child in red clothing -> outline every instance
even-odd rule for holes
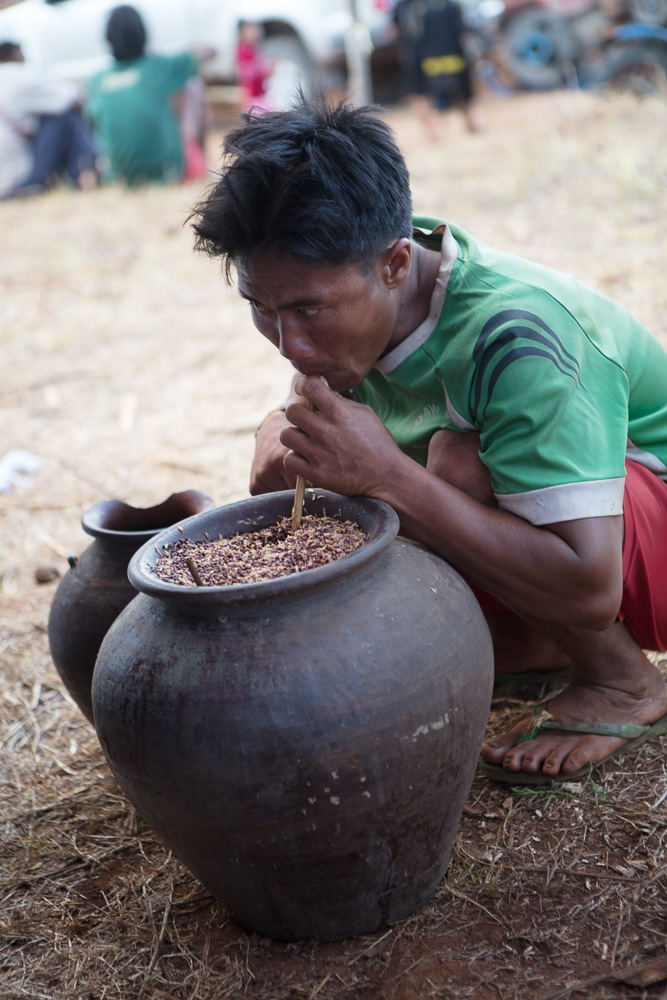
[[[238,25],[239,35],[236,51],[236,65],[237,81],[241,90],[241,98],[243,110],[249,110],[250,108],[268,110],[271,106],[267,96],[267,82],[273,71],[272,63],[266,59],[259,44],[263,36],[263,29],[258,23],[241,20]]]

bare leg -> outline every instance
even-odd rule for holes
[[[481,130],[472,112],[470,99],[460,98],[452,101],[452,107],[460,110],[464,119],[465,125],[468,132],[473,134]]]
[[[563,670],[572,665],[570,657],[556,642],[509,610],[482,609],[493,640],[495,670],[499,673],[520,675],[527,672]]]

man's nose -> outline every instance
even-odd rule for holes
[[[277,320],[278,334],[278,345],[281,355],[290,361],[311,357],[313,353],[312,343],[295,318],[278,314]]]

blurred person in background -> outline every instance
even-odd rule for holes
[[[421,69],[417,43],[421,30],[421,20],[413,0],[398,0],[393,10],[392,16],[396,38],[403,94],[411,97],[413,101],[425,94],[425,88],[423,74]]]
[[[96,151],[91,130],[79,114],[83,96],[75,84],[58,78],[26,62],[19,42],[3,38],[0,42],[0,198],[28,195],[45,191],[53,187],[61,177],[68,177],[76,187],[87,189],[97,184]]]
[[[273,71],[273,64],[265,57],[260,44],[263,34],[263,27],[255,22],[240,20],[238,26],[238,38],[235,56],[237,81],[241,92],[241,106],[244,111],[252,108],[256,110],[267,109],[271,106],[267,96],[267,83]]]
[[[477,131],[478,127],[471,113],[472,89],[470,67],[463,45],[464,23],[460,6],[452,0],[399,0],[393,14],[398,36],[400,55],[406,89],[411,96],[415,110],[423,122],[429,135],[435,140],[440,137],[438,115],[454,107],[461,109],[469,133]]]
[[[147,32],[140,14],[131,5],[122,5],[112,10],[107,24],[106,37],[114,58],[113,66],[91,78],[85,111],[99,136],[108,164],[107,175],[109,179],[123,179],[129,187],[154,182],[168,183],[195,179],[205,174],[204,140],[206,127],[206,111],[203,80],[198,76],[199,60],[213,57],[214,49],[206,49],[169,56],[146,54]]]

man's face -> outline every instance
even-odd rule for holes
[[[293,259],[258,253],[237,268],[239,292],[250,303],[253,321],[257,328],[299,372],[305,375],[323,375],[332,389],[342,391],[355,387],[363,380],[383,353],[390,347],[396,319],[396,305],[387,280],[388,270],[383,257],[369,273],[362,273],[357,266],[313,266]]]

